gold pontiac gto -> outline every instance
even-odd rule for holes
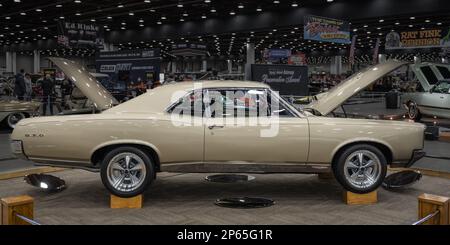
[[[129,197],[142,193],[156,177],[156,172],[231,173],[315,173],[333,172],[336,178],[345,189],[357,193],[368,193],[379,187],[385,177],[388,165],[408,167],[424,156],[424,125],[400,121],[364,120],[327,117],[342,103],[380,78],[406,63],[392,61],[374,66],[356,74],[327,93],[317,97],[305,110],[299,111],[285,101],[267,85],[255,82],[223,81],[185,82],[162,86],[120,105],[84,68],[68,60],[52,57],[53,62],[81,89],[101,113],[95,114],[33,118],[20,121],[11,136],[11,146],[15,154],[33,161],[39,165],[46,165],[79,168],[99,172],[104,185],[114,196]]]

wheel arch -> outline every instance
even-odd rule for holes
[[[138,141],[113,141],[115,142],[110,142],[102,144],[97,147],[92,151],[90,159],[92,164],[95,166],[99,166],[101,163],[101,161],[106,154],[113,149],[120,147],[135,147],[143,151],[149,155],[155,163],[155,166],[157,173],[160,169],[160,153],[155,146],[146,142]]]
[[[393,161],[394,157],[392,148],[385,143],[377,141],[369,140],[359,140],[357,141],[347,142],[341,145],[334,151],[332,161],[332,165],[333,165],[337,162],[339,157],[342,153],[343,152],[350,147],[357,145],[370,145],[375,147],[381,151],[385,157],[388,165],[390,165]]]

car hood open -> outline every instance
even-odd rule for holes
[[[61,69],[64,73],[87,98],[92,101],[97,109],[102,111],[110,108],[120,103],[103,87],[101,83],[96,80],[84,67],[72,61],[62,58],[57,58],[53,57],[48,59],[53,62],[57,67]]]
[[[400,67],[409,63],[405,62],[395,61],[389,61],[384,63],[383,63],[370,67],[359,72],[350,77],[329,91],[319,95],[321,96],[316,96],[315,100],[305,107],[317,111],[324,116],[332,112],[350,98],[356,94],[362,91],[366,88],[386,75],[394,71]]]

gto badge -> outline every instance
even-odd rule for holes
[[[25,137],[28,137],[26,138],[31,137],[43,137],[46,135],[42,134],[25,134]]]

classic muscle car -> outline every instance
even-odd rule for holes
[[[142,193],[156,177],[156,172],[231,173],[312,173],[333,172],[336,178],[345,189],[357,193],[368,193],[379,187],[385,177],[388,165],[408,167],[423,156],[424,125],[399,121],[364,120],[327,117],[333,110],[349,98],[385,75],[406,64],[394,61],[380,64],[358,73],[314,101],[304,110],[300,111],[294,108],[264,83],[237,81],[218,81],[184,82],[162,86],[117,106],[117,101],[83,68],[72,62],[61,58],[52,58],[53,62],[85,92],[87,96],[102,113],[97,114],[33,118],[20,121],[11,136],[11,147],[15,154],[33,161],[40,165],[46,165],[79,168],[99,172],[104,185],[114,196],[129,197]]]
[[[17,123],[22,119],[37,115],[40,107],[41,102],[32,102],[10,101],[0,101],[0,122],[2,122],[10,128],[14,128]]]
[[[402,101],[408,111],[409,118],[413,120],[419,121],[423,115],[440,117],[441,118],[450,118],[450,65],[427,63],[423,63],[421,64],[415,64],[410,66],[417,80],[415,90],[402,95]]]

